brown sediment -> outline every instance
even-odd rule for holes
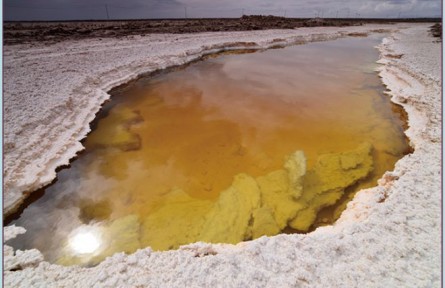
[[[385,57],[396,59],[401,59],[403,56],[403,54],[386,54]]]
[[[392,102],[391,103],[391,110],[398,115],[398,116],[401,121],[403,130],[405,131],[408,130],[409,127],[408,114],[404,108],[399,104]],[[406,154],[412,153],[412,150],[408,150],[411,151],[411,152],[407,152]],[[409,138],[404,134],[407,139]]]
[[[354,32],[356,33],[350,33],[346,34],[349,36],[356,37],[366,37],[370,34],[366,33]]]
[[[442,39],[442,24],[440,23],[436,23],[430,27],[430,32],[432,36],[438,38]]]

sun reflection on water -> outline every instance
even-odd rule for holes
[[[102,243],[100,235],[98,228],[94,227],[85,227],[83,226],[76,229],[70,234],[69,241],[69,246],[74,254],[91,254],[98,251]]]

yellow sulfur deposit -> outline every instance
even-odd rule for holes
[[[281,229],[285,228],[289,219],[294,217],[299,210],[303,208],[302,204],[294,201],[302,197],[303,191],[303,177],[306,172],[306,160],[303,151],[297,151],[290,156],[285,163],[283,169],[272,172],[265,176],[256,178],[260,187],[262,196],[262,206],[268,207],[274,211],[274,216],[277,226]]]
[[[342,195],[345,189],[360,180],[366,178],[373,169],[372,147],[369,143],[364,143],[354,150],[342,153],[323,154],[319,157],[314,168],[306,172],[306,160],[302,151],[298,151],[287,157],[284,168],[257,178],[244,174],[236,175],[232,184],[228,189],[222,192],[215,203],[190,197],[181,190],[174,190],[160,203],[160,208],[155,211],[144,220],[141,239],[142,244],[157,250],[163,250],[177,248],[181,245],[198,241],[217,243],[236,243],[246,240],[253,239],[266,235],[275,235],[288,226],[303,231],[307,231],[315,220],[318,211],[325,206],[334,204]]]
[[[284,228],[289,227],[306,232],[314,222],[318,211],[324,207],[335,203],[343,194],[346,188],[367,177],[373,169],[372,146],[368,143],[363,143],[356,149],[341,153],[332,153],[319,156],[314,167],[306,172],[306,159],[302,151],[294,152],[286,158],[283,168],[257,178],[241,173],[235,176],[230,187],[221,193],[216,201],[194,198],[177,187],[156,204],[152,213],[142,219],[134,214],[101,223],[101,247],[97,253],[86,256],[76,254],[66,255],[58,260],[59,264],[68,265],[84,263],[94,265],[118,251],[132,253],[140,247],[149,246],[156,250],[164,250],[175,249],[182,245],[199,241],[215,243],[235,243],[264,236],[272,236],[280,233]],[[86,206],[82,212],[85,218],[91,219],[90,206]],[[107,202],[103,201],[103,207],[107,206]],[[97,211],[101,216],[104,211]]]
[[[271,236],[279,234],[281,230],[276,221],[274,214],[274,210],[266,206],[263,206],[254,210],[252,213],[253,224],[249,228],[248,233],[246,239],[254,239],[258,238],[262,236]]]
[[[357,149],[347,152],[321,155],[318,159],[313,169],[307,173],[304,182],[304,195],[296,201],[307,208],[298,211],[295,218],[288,224],[293,228],[302,231],[307,231],[313,223],[319,210],[327,206],[335,204],[344,193],[346,188],[354,184],[359,180],[365,178],[371,173],[373,169],[372,146],[368,143],[363,143]]]
[[[235,178],[231,187],[220,194],[218,201],[214,205],[206,217],[206,221],[202,227],[198,240],[209,242],[217,243],[221,242],[226,243],[236,243],[246,239],[248,228],[252,216],[253,210],[260,206],[260,191],[255,179],[248,175],[244,174],[238,174]]]
[[[106,257],[113,255],[116,251],[120,251],[128,253],[132,253],[141,247],[139,242],[140,226],[139,217],[136,215],[130,215],[120,218],[119,218],[114,221],[107,227],[106,232],[104,236],[107,240],[103,243],[108,243],[106,249],[102,254],[103,258],[99,262]]]
[[[150,246],[155,249],[162,250],[173,249],[185,244],[195,242],[205,221],[204,217],[211,209],[213,204],[211,201],[192,198],[182,190],[176,189],[166,196],[164,200],[160,203],[160,208],[146,218],[143,223],[141,231],[141,241],[144,246]]]

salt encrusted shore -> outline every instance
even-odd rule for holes
[[[50,46],[26,44],[5,47],[4,57],[5,155],[5,209],[7,213],[22,201],[24,191],[31,191],[48,183],[55,177],[55,168],[68,162],[82,147],[79,142],[89,131],[89,124],[103,101],[109,97],[106,91],[143,73],[184,63],[224,48],[263,47],[332,39],[354,32],[365,32],[378,29],[392,29],[393,33],[380,46],[382,65],[379,72],[392,100],[404,107],[408,114],[410,127],[406,132],[415,151],[398,162],[394,171],[386,173],[375,188],[360,191],[334,226],[322,227],[309,234],[279,235],[233,245],[215,245],[200,243],[183,246],[178,251],[154,252],[147,248],[130,255],[116,254],[94,268],[66,267],[45,263],[37,250],[12,252],[12,248],[5,246],[5,287],[301,287],[440,287],[441,127],[441,45],[427,34],[428,24],[398,24],[398,26],[368,25],[357,27],[312,28],[293,30],[273,30],[254,32],[231,32],[172,35],[154,35],[121,39],[97,39],[85,41],[64,41]],[[5,227],[5,239],[25,231],[15,227]]]

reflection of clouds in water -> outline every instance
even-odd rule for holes
[[[334,88],[340,85],[344,85],[357,76],[357,67],[353,61],[372,62],[377,51],[364,56],[360,48],[370,47],[379,43],[381,35],[376,39],[364,38],[359,40],[348,38],[322,43],[311,43],[300,46],[294,46],[281,50],[279,54],[272,50],[254,54],[250,57],[242,56],[225,60],[222,71],[226,78],[247,84],[253,83],[247,87],[250,91],[261,92],[263,84],[273,88],[275,100],[278,95],[280,100],[289,103],[295,103],[295,96],[305,97],[317,95],[317,91],[330,90],[325,88],[330,87]],[[289,75],[304,82],[301,86],[298,82],[289,81]],[[313,83],[308,90],[299,90],[308,87],[307,83]],[[332,49],[327,54],[326,49]],[[262,54],[268,55],[265,58]],[[322,79],[323,83],[318,82]],[[268,92],[270,95],[270,87]]]
[[[40,209],[36,206],[34,209],[25,211],[31,215],[23,215],[15,224],[19,226],[23,226],[27,231],[23,236],[28,236],[21,239],[24,242],[16,244],[25,247],[33,247],[39,249],[43,254],[46,260],[53,262],[57,259],[60,252],[66,244],[66,240],[70,232],[82,224],[77,218],[79,210],[75,207],[67,207],[62,209],[47,207]],[[48,241],[48,235],[51,235],[51,241]],[[46,213],[42,213],[42,211],[49,211]],[[25,219],[25,221],[20,220]]]
[[[250,57],[246,57],[246,59],[231,59],[225,63],[221,73],[232,85],[239,85],[241,82],[244,90],[252,94],[255,94],[255,97],[269,97],[273,94],[277,102],[282,100],[298,87],[297,83],[284,80],[288,78],[289,73],[295,73],[294,69],[289,69],[288,64],[277,65],[273,63],[275,61],[261,61],[259,65],[258,61],[253,57],[261,57],[261,54]]]
[[[250,83],[248,78],[245,82],[244,80],[241,89],[239,83],[223,79],[224,75],[216,73],[209,73],[205,80],[205,84],[200,84],[202,91],[202,106],[210,111],[204,117],[205,121],[223,120],[242,124],[239,126],[250,127],[260,127],[263,129],[273,129],[276,127],[286,125],[287,121],[283,121],[283,117],[279,116],[288,114],[287,107],[279,107],[280,97],[276,93],[273,95],[274,99],[271,99],[271,92],[267,93],[263,92],[265,83]],[[203,79],[196,79],[196,82],[204,82]],[[270,101],[276,102],[272,105],[268,105]],[[217,93],[218,97],[213,96]],[[297,106],[296,110],[300,109]]]
[[[91,154],[86,154],[73,162],[70,168],[59,171],[56,183],[46,189],[45,194],[37,201],[25,209],[20,218],[12,223],[25,228],[28,231],[18,239],[22,242],[17,244],[19,249],[34,247],[40,250],[48,261],[55,261],[59,256],[61,251],[66,248],[68,238],[70,233],[77,228],[83,225],[82,221],[79,218],[80,212],[79,205],[81,201],[101,201],[109,188],[116,180],[105,178],[94,170],[90,171],[84,167],[90,162]],[[47,240],[47,235],[51,235],[51,241]],[[24,237],[29,235],[33,237]]]
[[[352,88],[358,77],[363,77],[357,70],[356,60],[365,63],[368,58],[374,57],[377,52],[364,56],[360,48],[372,46],[377,43],[378,39],[342,39],[335,42],[323,43],[313,43],[302,46],[290,47],[279,51],[279,55],[274,51],[268,51],[234,57],[223,57],[212,61],[223,63],[218,69],[210,69],[201,74],[195,73],[193,81],[203,89],[202,102],[204,106],[214,106],[219,108],[219,114],[211,114],[207,119],[227,118],[239,123],[246,122],[266,130],[290,126],[287,118],[280,115],[289,114],[290,105],[293,114],[303,117],[314,118],[314,109],[318,109],[315,117],[323,117],[320,107],[325,106],[335,109],[340,97],[347,98],[341,95],[344,91]],[[204,69],[215,66],[210,64],[203,64]],[[223,97],[213,97],[215,90]],[[326,46],[334,51],[326,52]],[[344,65],[333,65],[339,62]]]

